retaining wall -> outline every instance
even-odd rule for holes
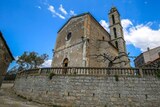
[[[50,105],[55,105],[73,107],[112,107],[160,107],[160,80],[156,76],[157,69],[135,69],[123,68],[125,69],[115,68],[110,69],[108,68],[69,68],[65,69],[61,68],[45,68],[43,69],[39,69],[31,70],[19,73],[15,81],[14,88],[15,92],[19,95],[27,98],[27,99]]]

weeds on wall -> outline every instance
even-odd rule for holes
[[[114,75],[116,81],[119,81],[119,76],[118,75]]]
[[[54,75],[55,77],[55,73],[51,72],[49,75],[49,79],[51,80]]]
[[[160,69],[156,72],[156,76],[160,79]]]

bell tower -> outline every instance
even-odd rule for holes
[[[123,28],[121,24],[120,15],[117,9],[115,8],[117,7],[112,7],[109,12],[109,19],[110,27],[109,25],[111,38],[111,43],[118,49],[120,58],[121,66],[122,67],[123,67],[127,66],[127,62],[129,65],[129,60],[126,53],[126,46],[123,34]]]

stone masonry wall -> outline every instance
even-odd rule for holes
[[[12,59],[5,44],[4,42],[6,42],[2,39],[2,35],[0,31],[0,88],[4,77],[4,76],[6,73],[9,65],[12,60]]]
[[[14,87],[15,92],[19,95],[27,98],[34,101],[51,105],[55,105],[73,107],[159,107],[160,105],[160,80],[157,78],[153,76],[145,76],[141,77],[137,76],[120,76],[98,75],[63,75],[65,74],[58,75],[54,75],[51,80],[50,78],[49,80],[49,74],[45,74],[41,73],[43,74],[28,74],[18,75],[15,82]]]
[[[97,59],[96,54],[97,56],[99,55],[103,55],[104,53],[108,55],[109,59],[112,55],[113,58],[117,56],[118,56],[118,50],[117,50],[107,41],[110,41],[110,36],[108,32],[107,34],[107,31],[98,24],[100,23],[98,23],[91,17],[87,18],[90,19],[90,35],[89,39],[90,39],[88,46],[89,44],[89,48],[87,50],[89,51],[88,54],[89,63],[90,67],[108,67],[109,61],[109,60],[104,61],[105,58],[103,57],[98,57]]]

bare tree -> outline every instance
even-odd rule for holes
[[[130,55],[125,53],[126,52],[118,52],[120,53],[116,56],[112,55],[109,53],[105,53],[91,54],[90,56],[94,58],[99,62],[104,62],[109,61],[108,67],[113,67],[114,65],[124,63],[126,65],[130,63],[130,60],[128,55]],[[121,38],[121,37],[108,41],[104,40],[96,40],[98,41],[90,39],[90,45],[97,49],[98,50],[102,49],[103,48],[105,47],[100,47],[100,44],[104,42],[109,43],[107,44],[113,44],[111,42],[115,41]],[[122,60],[122,57],[126,57],[129,59],[127,60]],[[106,47],[106,50],[110,48],[109,46],[111,45],[107,46],[109,47]],[[95,44],[92,43],[96,43],[94,42],[98,43],[97,42],[99,43],[95,45]]]
[[[104,62],[109,61],[108,67],[112,67],[117,64],[123,63],[124,61],[125,65],[126,65],[130,63],[130,62],[129,58],[128,61],[120,60],[120,58],[122,58],[124,56],[128,57],[129,56],[125,53],[123,53],[117,56],[112,56],[108,54],[104,53],[102,54],[97,54],[89,55],[97,59],[98,62]]]
[[[145,65],[144,66],[144,67],[155,68],[160,68],[160,58],[156,59],[156,60]]]

